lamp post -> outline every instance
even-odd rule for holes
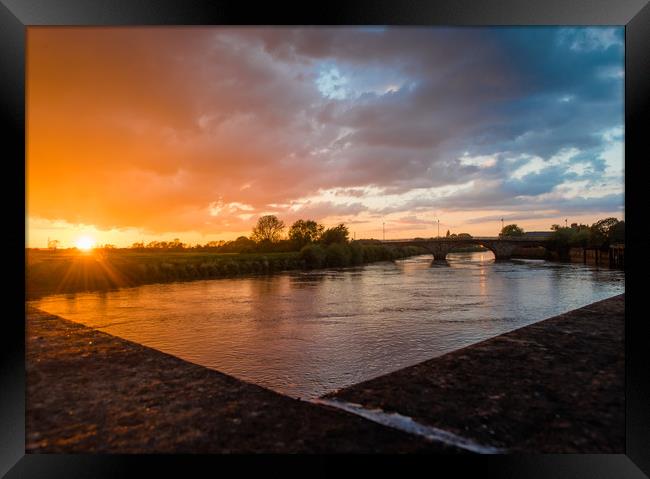
[[[565,218],[565,228],[568,227],[568,219]]]
[[[383,237],[384,242],[385,240],[385,222],[383,222],[382,225]]]

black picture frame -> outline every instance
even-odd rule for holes
[[[446,0],[442,1],[390,0],[368,0],[289,3],[261,2],[257,5],[242,1],[172,0],[0,0],[0,81],[1,115],[5,140],[3,168],[9,179],[4,189],[8,194],[5,211],[12,214],[6,230],[16,278],[25,272],[25,229],[25,95],[25,40],[27,27],[39,25],[338,25],[613,25],[626,26],[625,116],[625,191],[628,259],[626,275],[626,455],[560,455],[441,457],[418,457],[417,462],[427,462],[430,471],[437,472],[442,465],[461,477],[466,474],[497,477],[640,478],[650,474],[650,355],[643,329],[647,314],[643,314],[643,272],[647,270],[641,248],[648,245],[644,216],[643,161],[650,159],[650,148],[644,134],[649,123],[650,57],[650,4],[645,0],[544,0]],[[0,348],[0,473],[9,477],[103,477],[152,474],[154,469],[185,471],[195,465],[212,467],[215,461],[237,466],[240,475],[252,465],[281,463],[293,466],[310,458],[281,459],[262,456],[251,458],[212,456],[84,456],[25,454],[25,378],[24,283],[7,281],[5,288],[11,309],[5,309]],[[386,473],[403,473],[413,458],[380,456],[364,459],[364,464]],[[311,457],[319,463],[317,472],[340,472],[329,458]],[[303,474],[314,470],[301,467],[293,471]]]

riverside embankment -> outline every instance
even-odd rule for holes
[[[354,266],[376,262],[399,259],[422,253],[422,249],[415,247],[388,247],[381,245],[352,242],[341,244],[336,243],[325,246],[313,244],[299,251],[260,253],[228,253],[181,251],[144,251],[125,249],[107,249],[84,252],[75,249],[63,250],[26,249],[26,290],[28,298],[36,298],[51,294],[115,290],[121,288],[148,284],[261,275],[267,275],[284,271]]]
[[[306,403],[160,352],[31,308],[27,312],[26,337],[26,451],[40,453],[267,453],[332,452],[360,453],[377,452],[450,452],[454,449],[372,423],[358,417]]]
[[[456,452],[462,449],[386,426],[340,410],[340,404],[354,403],[361,410],[397,413],[424,427],[445,431],[475,444],[517,452],[624,452],[624,294],[501,335],[423,363],[326,395],[333,407],[313,404],[287,397],[151,349],[28,307],[27,316],[27,373],[26,450],[32,452]]]
[[[377,409],[410,417],[418,423],[451,432],[476,442],[515,452],[571,453],[623,453],[625,448],[624,341],[624,295],[619,295],[516,330],[399,371],[346,388],[325,397],[339,403],[355,403],[367,410]]]

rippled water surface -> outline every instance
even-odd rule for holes
[[[502,333],[624,292],[624,275],[622,271],[595,268],[577,264],[563,264],[532,260],[494,263],[492,253],[459,253],[448,255],[448,266],[432,264],[430,256],[421,256],[402,261],[379,263],[351,269],[285,273],[273,276],[148,285],[111,292],[51,296],[32,302],[38,308],[292,396],[312,398],[348,385],[402,368]]]

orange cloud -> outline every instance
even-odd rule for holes
[[[517,210],[523,202],[514,201],[501,178],[507,173],[506,154],[487,141],[496,133],[504,135],[502,143],[525,136],[502,103],[519,100],[528,86],[489,30],[451,29],[160,28],[29,27],[27,41],[27,212],[32,218],[111,231],[137,231],[144,235],[189,231],[195,238],[248,231],[258,215],[274,210],[288,221],[307,214],[319,219],[363,222],[370,232],[382,214],[404,219],[443,208]],[[476,185],[492,185],[488,191],[479,187],[462,198],[413,197],[415,192],[476,181]],[[340,203],[320,194],[335,188],[359,199]],[[346,88],[344,94],[329,95],[328,71]],[[386,192],[386,205],[363,198],[363,191]],[[488,168],[480,168],[466,158],[493,158]],[[551,210],[562,202],[550,197],[557,205],[539,204],[539,210]],[[463,151],[475,138],[478,146],[469,155]],[[564,180],[548,177],[548,191]],[[601,204],[598,211],[612,211],[607,204]],[[459,211],[458,221],[472,216]],[[561,141],[574,142],[566,133]]]

